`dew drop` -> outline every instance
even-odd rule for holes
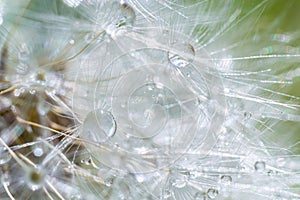
[[[89,33],[87,33],[84,38],[86,42],[87,43],[91,43],[95,37],[95,33],[91,32]]]
[[[221,175],[221,183],[225,185],[230,185],[232,181],[232,177],[227,175],[223,175],[222,177]]]
[[[9,162],[11,158],[11,156],[7,149],[5,148],[7,147],[0,146],[0,165],[1,165],[5,164]]]
[[[174,49],[174,52],[170,51],[169,50],[168,57],[170,63],[179,68],[185,67],[191,63],[193,62],[195,55],[195,51],[193,46],[189,44],[181,43],[175,43],[172,48]]]
[[[39,168],[35,168],[33,169],[32,169],[28,172],[27,177],[27,184],[32,191],[34,191],[42,187],[42,186],[44,182],[45,175],[43,171]]]
[[[250,119],[252,117],[252,113],[250,112],[244,112],[244,118],[246,119]]]
[[[116,131],[117,126],[114,118],[112,114],[108,111],[106,111],[99,109],[100,110],[91,111],[87,116],[84,121],[83,126],[83,131],[81,136],[86,139],[97,143],[103,143],[105,142],[112,137],[113,137]]]
[[[210,188],[209,190],[208,188],[207,195],[210,200],[211,199],[215,199],[218,195],[218,190]]]
[[[133,25],[134,22],[136,17],[135,13],[133,9],[129,4],[125,3],[121,3],[121,16],[119,20],[116,25],[118,27],[124,26],[127,25]]]
[[[263,172],[264,171],[266,166],[265,167],[265,162],[263,161],[256,161],[254,165],[255,170],[258,172]]]
[[[107,187],[111,187],[113,183],[113,178],[109,178],[105,180],[104,183]]]
[[[51,107],[51,105],[45,101],[40,101],[37,105],[37,109],[38,113],[42,116],[45,116],[49,111]]]
[[[71,45],[75,44],[75,40],[71,39],[70,41],[69,39],[69,44],[71,44]]]
[[[145,178],[146,177],[142,174],[135,174],[135,178],[137,182],[141,183],[144,182]]]
[[[186,186],[187,182],[184,178],[180,178],[178,179],[174,179],[172,182],[172,186],[176,187],[177,188],[184,188]]]
[[[34,156],[39,157],[40,157],[44,154],[44,150],[40,147],[35,147],[33,150],[33,152]]]

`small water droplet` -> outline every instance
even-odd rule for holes
[[[84,38],[86,42],[87,43],[91,43],[95,37],[95,33],[91,32],[89,33],[87,33]]]
[[[40,101],[37,105],[37,109],[38,113],[42,116],[45,116],[49,111],[51,107],[51,106],[48,102],[44,101]]]
[[[185,67],[191,63],[193,62],[195,55],[195,51],[192,45],[183,43],[177,43],[173,45],[174,52],[169,51],[168,56],[170,63],[179,68],[184,67]]]
[[[133,9],[129,4],[125,3],[121,3],[121,16],[117,24],[116,23],[117,27],[119,27],[127,25],[133,25],[134,22],[136,17],[135,13]]]
[[[232,177],[227,175],[223,175],[222,177],[221,175],[221,183],[225,185],[230,185],[232,181]]]
[[[44,154],[44,150],[40,147],[35,147],[33,150],[33,152],[34,156],[39,157],[40,157]]]
[[[215,199],[218,195],[218,190],[210,188],[209,190],[208,188],[207,195],[210,200],[211,199]]]
[[[69,44],[73,45],[74,43],[75,45],[75,40],[71,39],[69,42]]]
[[[174,179],[172,182],[172,186],[176,187],[177,188],[184,188],[186,186],[187,182],[185,178],[181,178],[177,179]]]
[[[244,112],[244,118],[246,119],[250,119],[252,117],[252,113],[250,112]]]
[[[41,188],[44,183],[45,174],[44,173],[41,168],[37,167],[38,168],[34,168],[29,171],[28,170],[27,177],[27,184],[32,191],[34,191],[40,188]]]
[[[105,142],[112,137],[113,137],[116,131],[117,126],[114,118],[112,114],[108,111],[105,111],[100,109],[98,110],[92,111],[89,113],[84,121],[83,126],[83,131],[81,135],[85,139],[93,141],[97,143],[103,143]]]
[[[263,172],[264,171],[266,166],[264,161],[257,161],[256,163],[255,161],[254,167],[257,172]]]
[[[9,162],[11,158],[11,156],[9,152],[6,148],[7,147],[4,147],[0,145],[0,165],[1,165],[5,164]]]
[[[104,181],[104,182],[107,187],[111,187],[113,183],[113,178],[109,178]]]
[[[135,178],[137,182],[141,183],[144,182],[145,178],[146,177],[142,174],[135,174]]]

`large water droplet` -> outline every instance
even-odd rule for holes
[[[94,111],[90,112],[85,119],[83,125],[83,131],[81,136],[87,140],[92,141],[98,143],[102,143],[106,142],[109,138],[113,137],[116,131],[116,125],[117,127],[115,120],[113,116],[110,112],[99,109]]]
[[[0,165],[1,165],[5,164],[9,162],[11,158],[11,156],[7,149],[4,147],[0,145]]]
[[[136,89],[131,95],[128,102],[128,109],[129,117],[132,122],[138,129],[143,130],[142,133],[144,135],[134,135],[136,136],[145,138],[152,137],[158,133],[159,131],[163,129],[167,122],[169,117],[172,113],[176,111],[180,114],[180,107],[177,101],[176,97],[171,90],[167,88],[160,84],[148,83]]]
[[[210,188],[209,190],[208,188],[207,195],[209,199],[215,199],[216,198],[218,194],[218,190]]]
[[[257,161],[256,163],[255,161],[254,167],[257,172],[263,172],[264,171],[266,166],[265,167],[265,162],[263,161]]]
[[[193,62],[195,55],[195,51],[192,45],[183,43],[176,43],[172,46],[172,50],[169,51],[168,56],[170,63],[179,68],[184,67],[185,67],[191,63]]]

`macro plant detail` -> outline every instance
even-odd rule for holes
[[[0,45],[1,49],[0,64],[0,199],[7,199],[153,199],[227,199],[300,199],[299,123],[300,119],[299,62],[298,31],[293,23],[283,26],[299,4],[295,1],[267,0],[244,1],[192,0],[52,0],[34,0],[14,1],[2,0],[0,4]]]

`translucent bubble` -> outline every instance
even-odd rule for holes
[[[33,150],[33,152],[34,156],[39,157],[40,157],[44,154],[44,150],[40,147],[35,147]]]
[[[161,85],[153,83],[149,83],[137,88],[131,95],[128,102],[128,111],[130,120],[132,121],[134,125],[141,129],[148,129],[143,131],[143,135],[134,135],[136,136],[148,138],[153,136],[157,134],[160,130],[164,128],[165,125],[168,120],[168,114],[172,111],[172,107],[167,105],[174,105],[173,110],[178,104],[176,97],[171,90]],[[179,110],[180,113],[180,107],[177,107]]]
[[[207,195],[210,200],[211,199],[215,199],[218,195],[218,190],[210,188],[209,190],[208,188]]]
[[[263,172],[264,171],[266,166],[264,161],[257,161],[256,163],[255,161],[254,167],[257,172]]]
[[[71,39],[70,41],[69,39],[69,44],[71,44],[71,45],[75,44],[75,40]]]
[[[227,185],[231,184],[232,180],[232,177],[227,175],[223,175],[222,177],[221,175],[221,183],[225,185]]]
[[[193,46],[189,44],[181,43],[177,43],[172,46],[172,51],[169,51],[168,54],[168,58],[170,62],[170,63],[179,68],[184,67],[185,67],[191,63],[193,62],[195,55],[195,51]]]
[[[90,43],[94,40],[95,36],[95,33],[91,32],[89,33],[87,33],[84,38],[86,42],[86,43]]]
[[[172,180],[172,186],[178,188],[184,188],[186,186],[187,182],[184,178],[180,178]]]
[[[137,182],[141,183],[144,182],[145,178],[146,177],[142,174],[135,174],[135,176],[134,176]]]
[[[51,107],[51,106],[48,102],[44,101],[40,101],[37,105],[37,109],[38,113],[42,116],[45,116],[49,111]]]
[[[30,189],[34,191],[40,188],[41,188],[44,183],[45,179],[44,181],[45,176],[44,171],[43,173],[42,169],[38,168],[34,168],[30,170],[27,174],[27,184]]]
[[[121,15],[119,20],[116,25],[118,26],[116,27],[121,27],[127,25],[133,25],[134,22],[136,17],[135,13],[132,7],[129,5],[125,3],[121,3],[120,12],[121,10]]]
[[[110,112],[99,109],[100,110],[91,111],[87,116],[84,121],[83,126],[83,131],[81,136],[87,140],[89,140],[98,143],[102,143],[106,142],[109,138],[113,137],[116,131],[116,125],[117,127],[115,120],[113,116]]]
[[[1,165],[5,164],[9,162],[11,158],[11,156],[7,149],[5,147],[1,146],[0,147],[0,165]]]

